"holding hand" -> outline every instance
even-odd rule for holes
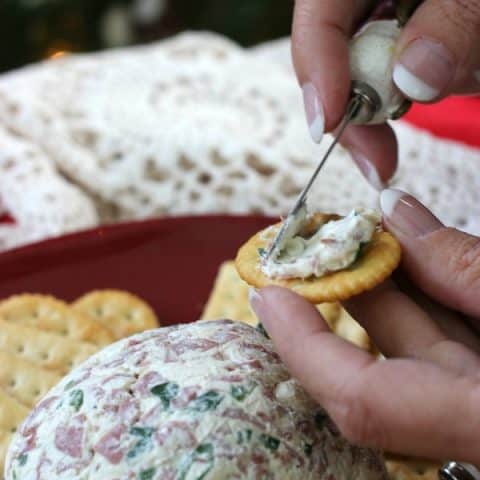
[[[476,0],[425,0],[405,26],[398,42],[394,58],[393,79],[397,86],[407,97],[419,102],[432,102],[454,93],[471,93],[480,92],[480,2]],[[296,0],[292,39],[293,59],[299,82],[303,89],[308,123],[314,141],[319,142],[324,131],[331,131],[338,126],[344,114],[350,91],[350,77],[348,57],[348,43],[356,29],[378,2],[363,0]],[[348,128],[342,140],[363,173],[374,186],[380,189],[391,177],[395,171],[397,147],[393,132],[388,125],[371,127],[353,126]]]
[[[388,359],[382,362],[331,333],[326,323],[314,307],[290,291],[276,287],[269,287],[251,294],[252,305],[290,371],[314,398],[325,408],[347,438],[356,443],[377,446],[392,452],[442,459],[451,458],[480,465],[479,439],[480,435],[480,302],[480,239],[444,226],[423,206],[410,196],[394,189],[382,192],[381,203],[386,226],[397,238],[403,246],[403,268],[395,282],[389,281],[372,291],[350,299],[344,306],[367,330],[372,339]]]

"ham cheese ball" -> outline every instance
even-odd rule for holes
[[[358,480],[387,480],[382,456],[372,450],[353,446],[340,436],[334,425],[288,374],[268,339],[252,326],[228,321],[214,321],[152,330],[118,342],[95,355],[61,381],[32,412],[13,439],[7,457],[6,480],[38,480],[43,479],[70,480],[195,480],[254,479],[337,480],[354,478]]]

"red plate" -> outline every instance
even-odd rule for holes
[[[126,290],[141,296],[155,309],[163,325],[189,322],[197,320],[208,297],[220,263],[235,256],[237,249],[254,233],[272,223],[273,219],[262,217],[203,216],[160,219],[115,225],[64,236],[0,254],[0,299],[16,294],[28,292],[51,294],[68,302],[93,289],[114,288]]]

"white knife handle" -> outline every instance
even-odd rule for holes
[[[370,119],[360,118],[354,119],[351,123],[374,124],[384,123],[388,120],[399,118],[407,111],[411,104],[396,87],[392,79],[393,59],[396,43],[401,31],[396,20],[376,20],[365,25],[352,39],[350,43],[350,68],[352,80],[356,85],[366,85],[376,93],[380,103]]]

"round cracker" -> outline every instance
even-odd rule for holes
[[[117,340],[149,329],[157,328],[159,325],[156,315],[150,306],[140,298],[130,293],[118,290],[110,289],[95,291],[88,293],[75,301],[72,305],[73,310],[88,315],[93,318],[111,331]]]
[[[38,294],[21,294],[9,298],[0,302],[0,319],[13,323],[28,326],[59,335],[63,337],[87,342],[102,346],[111,343],[114,339],[110,331],[80,312],[73,311],[68,304],[51,296]]]
[[[261,271],[261,258],[259,253],[260,249],[266,250],[280,228],[281,224],[277,224],[259,232],[243,245],[238,252],[235,263],[240,276],[250,285],[259,288],[271,285],[276,285],[288,288],[299,294],[312,303],[316,303],[342,301],[373,288],[389,277],[400,261],[401,255],[401,249],[399,243],[390,233],[377,229],[374,234],[371,241],[366,247],[361,257],[349,268],[320,277],[281,279],[268,277]],[[339,219],[338,215],[314,214],[304,228],[304,234],[312,233],[327,221]]]

